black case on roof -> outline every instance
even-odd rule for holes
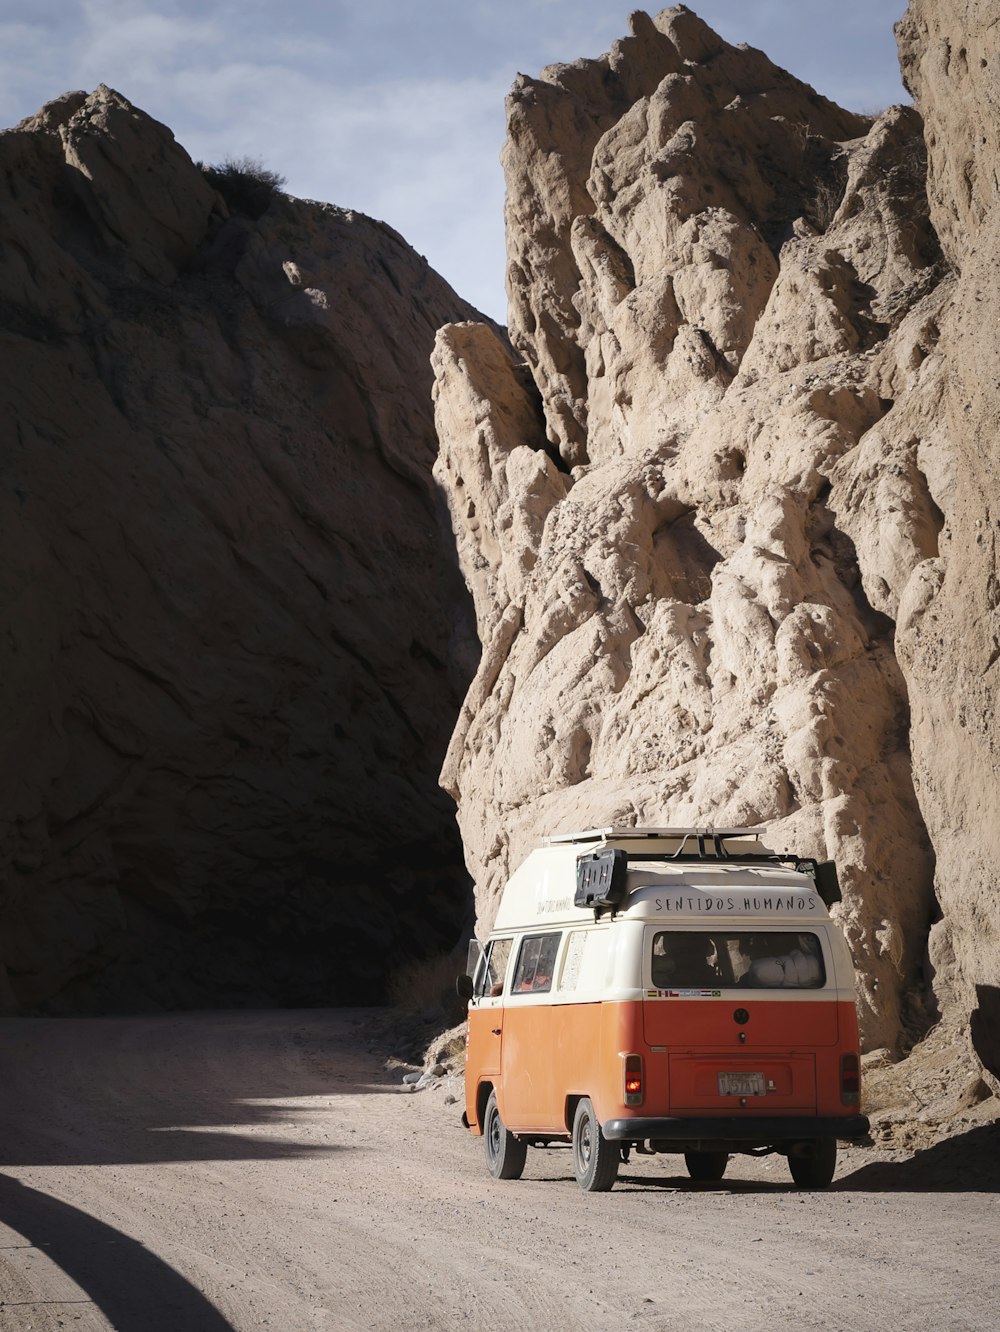
[[[628,854],[624,849],[604,848],[598,851],[578,857],[576,867],[576,886],[574,905],[583,908],[616,907],[624,898],[626,889]]]

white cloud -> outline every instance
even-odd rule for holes
[[[224,30],[214,20],[166,13],[148,5],[140,5],[131,0],[82,0],[79,8],[85,31],[76,57],[81,68],[128,67],[141,71],[142,75],[183,58],[194,50],[219,44],[224,40]]]
[[[598,55],[627,30],[631,0],[425,0],[420,6],[404,0],[170,0],[5,0],[0,27],[0,123],[12,124],[66,90],[107,82],[171,129],[193,157],[216,162],[229,154],[254,156],[287,177],[290,191],[365,211],[395,226],[466,297],[494,316],[504,318],[502,222],[503,183],[497,159],[504,135],[503,98],[518,71],[534,75],[547,63]],[[729,40],[754,44],[826,94],[862,110],[901,99],[891,29],[906,0],[795,0],[694,0],[699,13]]]

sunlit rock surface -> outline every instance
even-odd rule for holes
[[[631,16],[631,33],[606,55],[519,78],[508,100],[507,211],[511,339],[525,365],[515,367],[489,329],[464,323],[441,330],[435,351],[438,477],[449,498],[460,559],[475,602],[483,654],[443,768],[442,784],[455,795],[482,928],[489,926],[503,880],[541,834],[610,823],[766,825],[770,846],[836,859],[845,895],[838,912],[859,966],[859,1009],[866,1048],[907,1046],[941,1015],[961,1045],[1000,993],[996,696],[1000,633],[996,605],[998,383],[996,241],[997,91],[987,61],[987,5],[914,3],[899,30],[903,66],[917,103],[866,119],[835,107],[752,49],[730,47],[685,7]]]

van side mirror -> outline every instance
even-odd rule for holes
[[[828,908],[842,900],[842,896],[835,862],[831,861],[817,862],[815,869],[815,881],[817,890],[824,903]]]
[[[456,979],[456,991],[460,999],[467,1001],[472,999],[474,991],[473,980],[471,976],[467,974],[461,974]]]

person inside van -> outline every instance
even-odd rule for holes
[[[540,958],[536,969],[533,974],[525,974],[521,976],[516,987],[517,992],[521,993],[532,992],[546,992],[551,989],[552,979],[552,971],[551,964],[546,958]]]
[[[654,940],[652,963],[652,981],[660,988],[714,988],[720,984],[719,955],[715,940],[710,936],[700,933],[676,931],[659,933]]]
[[[551,989],[552,981],[552,970],[551,961],[541,958],[533,980],[532,987],[533,991],[547,991]]]
[[[548,992],[552,986],[554,963],[561,935],[557,933],[526,937],[523,943],[515,975],[514,988],[515,993],[531,993]]]

